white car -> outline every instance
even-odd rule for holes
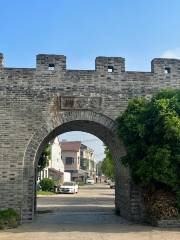
[[[61,193],[78,193],[78,185],[74,182],[64,182],[63,185],[60,186],[59,191]]]
[[[94,184],[95,183],[94,179],[88,178],[86,180],[87,185],[88,184]]]

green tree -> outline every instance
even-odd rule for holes
[[[111,154],[108,148],[106,146],[105,149],[105,157],[101,164],[101,169],[103,174],[111,179],[114,179],[115,177],[115,168],[113,159]]]
[[[45,178],[40,181],[40,185],[42,189],[42,191],[52,191],[54,187],[55,183],[53,179]]]
[[[47,144],[44,149],[43,152],[42,152],[38,162],[38,171],[40,171],[44,169],[44,168],[48,166],[50,157],[51,157],[51,145],[49,144]]]
[[[98,176],[102,176],[102,161],[99,161],[96,165],[96,171]]]
[[[178,192],[180,188],[180,90],[173,90],[169,89],[167,90],[163,90],[158,93],[149,101],[144,98],[138,98],[130,101],[126,110],[122,116],[118,119],[119,127],[119,135],[123,140],[127,150],[127,154],[123,159],[123,163],[130,166],[132,176],[135,182],[140,184],[143,186],[152,186],[156,189],[163,186],[176,192],[177,202],[180,206],[180,197]]]

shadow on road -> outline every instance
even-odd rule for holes
[[[13,233],[30,233],[34,232],[41,233],[71,233],[75,232],[88,233],[128,233],[147,232],[151,233],[152,232],[159,231],[163,232],[170,231],[178,233],[180,232],[180,229],[162,229],[149,226],[145,225],[141,225],[135,224],[126,220],[119,216],[115,215],[113,207],[101,207],[77,206],[71,207],[65,206],[61,210],[53,208],[48,210],[42,208],[39,213],[35,217],[32,223],[24,224],[16,229],[10,229],[6,231]]]
[[[85,237],[87,234],[89,238],[82,238],[85,239],[97,239],[90,236],[95,233],[100,234],[129,233],[135,236],[138,231],[140,235],[144,234],[148,237],[143,239],[155,239],[150,237],[150,236],[158,231],[159,233],[172,232],[178,236],[180,232],[180,229],[161,229],[144,225],[139,225],[129,222],[121,217],[116,215],[115,216],[114,199],[114,191],[110,190],[107,186],[86,186],[76,195],[65,195],[41,197],[38,199],[39,203],[38,210],[32,223],[24,224],[16,229],[10,229],[5,232],[10,234],[17,233],[26,235],[27,233],[31,234],[35,233],[39,234],[50,233],[55,237],[64,235],[61,233],[67,234],[67,240],[68,239],[75,234],[84,233]],[[173,239],[180,239],[180,237]],[[163,238],[167,240],[169,238]],[[115,239],[119,239],[119,237]]]

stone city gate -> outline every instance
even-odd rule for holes
[[[128,169],[121,165],[121,157],[126,153],[122,142],[117,138],[116,129],[116,117],[125,110],[128,100],[135,97],[142,96],[151,97],[152,93],[160,89],[169,87],[176,88],[180,88],[180,60],[170,59],[154,59],[151,64],[151,72],[137,72],[125,71],[125,62],[124,58],[116,57],[96,57],[95,70],[66,70],[66,57],[61,55],[53,55],[41,54],[37,56],[37,61],[36,68],[8,68],[3,66],[3,55],[0,53],[0,208],[14,208],[20,213],[22,222],[31,221],[34,215],[35,181],[35,170],[38,158],[43,148],[48,141],[59,134],[74,130],[84,131],[93,134],[101,139],[111,150],[116,166],[116,183],[115,206],[117,212],[122,216],[131,220],[142,221],[145,217],[141,192],[132,182],[130,178]]]

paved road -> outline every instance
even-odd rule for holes
[[[54,196],[43,196],[38,198],[38,213],[33,222],[33,223],[23,225],[18,228],[0,232],[0,240],[42,240],[51,240],[49,239],[58,240],[56,239],[65,240],[132,240],[136,239],[141,240],[180,240],[180,232],[178,229],[170,230],[166,230],[144,226],[137,225],[130,223],[114,214],[114,190],[109,189],[107,185],[99,184],[98,185],[81,187],[77,195],[66,195],[62,194]]]
[[[114,213],[114,200],[115,196],[114,194],[114,190],[110,189],[108,185],[102,184],[97,184],[93,185],[88,185],[81,187],[80,188],[78,194],[59,194],[55,196],[51,196],[47,197],[42,196],[38,198],[38,211],[43,213],[43,211],[48,210],[58,211],[62,213],[67,211],[74,212],[79,211],[84,213],[85,212],[91,212],[92,210],[95,212],[109,212]]]

